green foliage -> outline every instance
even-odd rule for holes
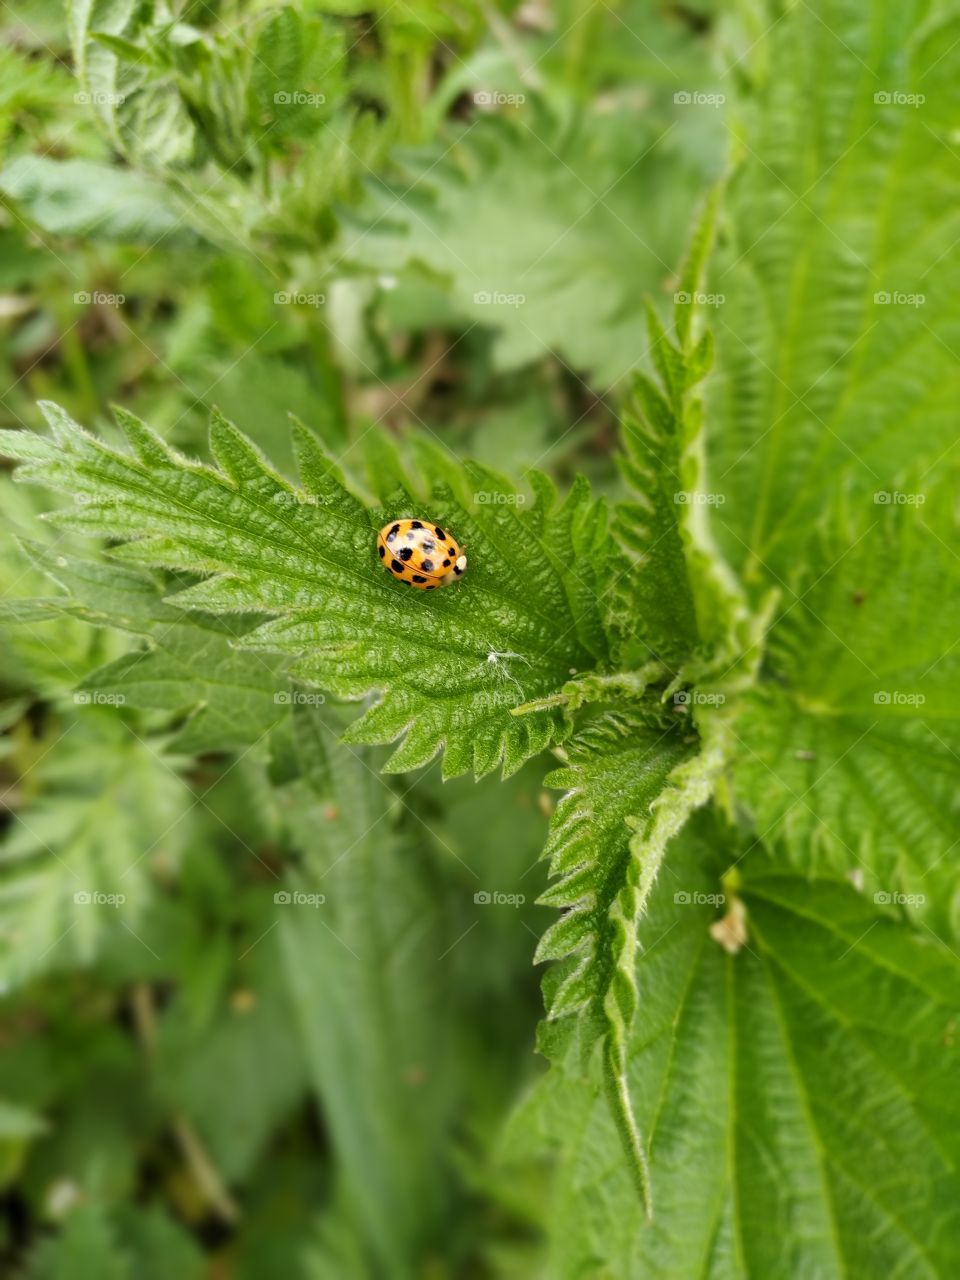
[[[0,1185],[17,1210],[0,1242],[0,1269],[28,1277],[317,1277],[946,1276],[958,1271],[956,1110],[958,609],[955,437],[957,18],[942,4],[592,6],[389,4],[165,4],[48,4],[3,27],[0,209],[1,452],[50,502],[0,476],[0,798]],[[375,531],[402,514],[438,521],[467,547],[468,574],[444,591],[414,593],[382,570]]]
[[[87,435],[54,406],[46,408],[57,438],[38,448],[19,433],[0,441],[9,454],[32,458],[26,474],[85,499],[75,510],[50,513],[58,527],[127,540],[125,558],[139,564],[206,572],[212,576],[175,594],[177,605],[213,612],[257,612],[278,615],[236,640],[248,649],[293,655],[292,673],[342,696],[359,698],[376,689],[383,695],[351,731],[352,741],[386,742],[408,733],[388,764],[397,771],[423,765],[442,747],[448,776],[473,768],[479,776],[501,763],[508,774],[565,732],[564,716],[551,710],[518,720],[509,713],[518,703],[556,690],[568,674],[607,656],[600,591],[614,554],[606,529],[606,509],[579,483],[561,505],[546,478],[533,477],[539,499],[529,511],[518,512],[497,500],[516,496],[497,477],[476,467],[469,474],[485,504],[475,516],[438,488],[428,511],[415,510],[407,496],[398,494],[393,509],[369,514],[342,484],[308,432],[297,429],[300,490],[278,476],[239,431],[219,417],[212,422],[211,449],[220,469],[189,463],[128,413],[119,418],[136,456],[117,452]],[[408,510],[448,524],[476,561],[468,608],[459,589],[423,597],[420,614],[412,613],[402,586],[385,575],[374,554],[376,528]],[[408,662],[396,663],[398,645],[412,654]]]
[[[608,1112],[585,1087],[576,1059],[553,1071],[515,1119],[506,1153],[518,1160],[547,1145],[560,1160],[553,1207],[557,1233],[548,1273],[561,1277],[585,1274],[666,1276],[769,1274],[949,1274],[957,1265],[958,1237],[950,1222],[959,1173],[955,1097],[957,956],[950,947],[909,930],[837,877],[810,879],[782,866],[758,846],[744,856],[724,832],[704,823],[671,847],[670,871],[659,879],[640,929],[641,957],[636,970],[645,1012],[629,1046],[629,1073],[642,1131],[647,1134],[656,1197],[653,1225],[638,1234],[630,1178],[608,1158],[614,1130]],[[731,955],[716,934],[716,903],[724,898],[727,913],[738,903],[746,912],[747,940]],[[773,1221],[790,1225],[783,1233],[768,1229]]]

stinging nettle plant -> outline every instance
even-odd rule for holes
[[[553,883],[542,900],[563,913],[541,940],[536,959],[557,962],[546,981],[548,1023],[575,1033],[584,1063],[599,1052],[606,1089],[639,1190],[649,1210],[651,1197],[646,1155],[632,1112],[627,1075],[627,1043],[636,1008],[637,927],[669,840],[709,797],[724,758],[723,716],[701,721],[681,691],[725,673],[725,688],[734,688],[749,623],[731,582],[693,521],[700,469],[698,384],[710,367],[711,344],[690,306],[677,306],[675,339],[649,310],[651,352],[661,383],[639,376],[623,430],[623,472],[636,497],[611,510],[580,477],[562,500],[542,472],[527,476],[536,500],[528,507],[501,500],[517,489],[487,469],[422,449],[429,499],[400,489],[383,508],[369,509],[352,493],[309,429],[293,424],[299,486],[280,475],[238,429],[215,412],[210,429],[211,466],[183,457],[129,411],[115,411],[127,450],[117,449],[87,433],[54,404],[41,405],[52,435],[6,432],[0,448],[21,463],[16,477],[68,494],[73,503],[46,516],[65,531],[108,539],[111,567],[31,551],[39,567],[71,594],[35,603],[33,617],[68,612],[105,625],[130,626],[131,600],[149,597],[149,574],[177,575],[160,609],[182,631],[194,625],[200,673],[204,629],[226,620],[230,649],[253,656],[264,673],[367,705],[343,736],[347,743],[398,743],[384,767],[393,772],[417,769],[442,752],[443,775],[510,773],[550,747],[564,763],[545,782],[565,793],[555,808],[545,853]],[[425,510],[470,546],[470,572],[458,588],[412,599],[384,574],[373,552],[375,532],[391,514]],[[715,196],[697,232],[682,284],[696,293],[711,245]],[[124,689],[130,660],[122,658],[86,678],[87,689]]]

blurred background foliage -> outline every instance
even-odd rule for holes
[[[38,499],[3,476],[0,592],[25,600],[23,626],[3,628],[0,785],[13,828],[0,856],[0,1157],[2,1270],[36,1280],[387,1276],[504,1277],[536,1274],[544,1256],[546,1168],[539,1159],[505,1160],[498,1144],[504,1122],[541,1068],[531,1049],[542,1002],[529,957],[550,913],[534,906],[550,805],[535,762],[508,783],[379,776],[379,755],[338,745],[336,708],[296,705],[297,733],[231,650],[223,626],[209,632],[236,715],[206,713],[160,599],[129,599],[130,633],[164,637],[142,665],[137,711],[76,692],[90,672],[126,652],[123,636],[96,628],[97,581],[74,619],[43,611],[74,547],[37,524]],[[536,463],[562,481],[583,470],[603,492],[618,485],[611,456],[618,398],[642,347],[637,319],[643,294],[669,298],[696,199],[725,166],[730,103],[749,88],[746,59],[761,18],[749,3],[411,2],[237,3],[36,0],[0,13],[0,291],[2,426],[35,426],[37,398],[54,398],[85,425],[111,436],[110,402],[123,402],[187,452],[203,455],[210,406],[239,421],[281,469],[289,464],[288,413],[318,430],[361,493],[382,493],[398,454],[423,442],[512,472]],[[116,909],[75,910],[75,893],[118,892],[126,898]],[[274,893],[326,895],[322,917],[305,905],[277,913]],[[523,895],[522,906],[477,905],[475,893]],[[690,89],[723,101],[694,107],[674,100]],[[163,690],[184,683],[183,709],[172,714]]]

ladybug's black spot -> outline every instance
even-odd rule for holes
[[[392,542],[398,534],[400,528],[399,524],[395,524],[390,530],[387,536],[387,541]]]
[[[434,541],[431,539],[424,539],[421,544],[422,552],[429,553],[433,552],[435,545]]]
[[[378,548],[379,557],[384,558],[385,554],[385,549],[383,545],[379,545]]]
[[[412,581],[416,583],[421,583],[426,582],[427,578],[421,575],[413,574]]]
[[[438,527],[435,527],[434,531],[437,539],[442,541],[446,536],[443,530]]]
[[[432,560],[428,559],[424,559],[421,564],[421,568],[427,573],[432,572],[434,567]]]
[[[425,590],[431,590],[436,589],[436,584],[431,584],[426,587]]]
[[[402,575],[404,571],[404,566],[398,559],[393,559],[391,562],[391,570],[398,575]]]
[[[409,547],[403,547],[398,553],[399,558],[403,561],[408,561],[413,553],[412,549]]]
[[[459,565],[455,565],[454,570],[455,574],[460,575],[463,573],[463,569]]]
[[[448,567],[451,563],[451,559],[447,558],[443,560],[443,567]]]
[[[411,522],[411,529],[419,529],[424,527],[421,521],[415,520]]]

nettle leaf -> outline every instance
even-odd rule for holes
[[[155,863],[174,864],[191,831],[187,816],[193,804],[186,784],[151,746],[137,738],[119,719],[93,713],[68,722],[59,733],[56,752],[45,755],[35,777],[41,788],[39,797],[16,808],[0,849],[0,981],[5,989],[22,984],[38,972],[91,963],[112,933],[138,936],[139,920],[151,894],[150,871]]]
[[[614,1129],[596,1079],[589,1090],[576,1059],[549,1073],[513,1124],[513,1155],[551,1149],[558,1171],[552,1208],[554,1250],[546,1270],[559,1278],[598,1274],[660,1277],[950,1275],[960,1263],[957,1199],[960,1188],[960,1109],[956,1098],[958,957],[927,933],[917,934],[841,880],[803,878],[756,849],[749,856],[708,822],[676,842],[640,928],[637,980],[644,996],[628,1053],[630,1086],[649,1153],[655,1210],[653,1223],[638,1230],[632,1180],[610,1157]],[[735,910],[745,924],[738,941],[727,923]]]
[[[729,650],[734,623],[744,615],[740,593],[714,547],[703,513],[715,496],[706,491],[706,473],[702,455],[703,415],[698,385],[711,367],[712,345],[709,331],[702,333],[702,281],[712,247],[719,190],[712,191],[698,219],[673,309],[675,339],[668,335],[651,303],[646,308],[651,358],[659,380],[637,373],[622,419],[623,456],[619,459],[622,475],[635,496],[617,505],[614,530],[632,564],[631,572],[618,575],[615,585],[615,612],[622,616],[625,633],[637,633],[650,654],[676,669],[695,655],[703,641]]]
[[[820,6],[799,5],[773,24],[764,43],[765,72],[751,116],[743,160],[730,183],[724,219],[726,234],[709,281],[716,305],[717,372],[707,388],[711,466],[726,503],[716,511],[715,528],[727,556],[755,589],[786,579],[816,533],[824,490],[846,489],[861,497],[896,488],[902,471],[934,465],[956,440],[956,406],[960,389],[960,257],[953,251],[960,229],[960,176],[950,137],[960,113],[960,85],[950,53],[960,30],[950,6],[861,6],[854,0],[829,0]]]
[[[96,1202],[80,1205],[71,1212],[58,1235],[43,1239],[31,1250],[27,1275],[28,1280],[81,1280],[94,1274],[105,1280],[130,1280],[133,1274],[132,1258],[122,1244],[103,1204]]]
[[[107,239],[113,241],[154,243],[161,238],[185,236],[177,211],[159,183],[149,177],[81,158],[58,160],[43,156],[19,156],[0,172],[0,192],[17,203],[31,223],[52,234]]]
[[[263,618],[239,616],[220,618],[164,603],[164,584],[157,575],[116,565],[86,560],[24,540],[23,547],[33,564],[67,594],[28,602],[40,618],[71,617],[128,631],[142,637],[145,644],[86,674],[76,687],[89,701],[129,705],[138,709],[190,714],[186,724],[167,748],[174,753],[195,754],[235,747],[249,747],[270,732],[288,714],[290,695],[283,660],[272,654],[248,653],[233,644]],[[20,609],[11,609],[12,621]]]
[[[605,503],[592,500],[586,480],[579,479],[561,503],[546,477],[533,478],[538,501],[520,511],[501,498],[512,492],[499,477],[477,466],[467,470],[476,491],[486,498],[477,514],[466,511],[443,488],[437,491],[427,516],[450,527],[469,550],[470,567],[463,583],[431,594],[413,592],[386,575],[374,554],[376,529],[389,518],[419,509],[401,494],[394,509],[370,512],[347,490],[308,432],[296,430],[301,490],[277,475],[251,443],[218,415],[211,425],[211,448],[218,467],[196,464],[169,449],[159,437],[127,413],[119,419],[134,452],[121,454],[83,431],[55,406],[46,405],[54,440],[9,431],[1,442],[5,453],[28,461],[18,475],[85,498],[71,509],[48,516],[60,526],[121,541],[112,553],[131,563],[209,575],[171,597],[176,607],[213,613],[263,613],[274,617],[233,641],[244,649],[289,655],[292,674],[347,698],[381,695],[349,732],[352,741],[385,742],[405,738],[386,766],[399,771],[424,764],[444,748],[444,774],[486,773],[501,764],[506,773],[570,731],[566,712],[555,707],[523,717],[511,716],[512,708],[556,691],[571,676],[609,659],[602,594],[615,548],[609,535]]]
[[[295,707],[296,747],[303,778],[284,789],[282,805],[291,840],[303,855],[301,865],[289,867],[285,884],[301,896],[276,907],[279,971],[289,987],[293,1011],[292,1033],[299,1032],[315,1092],[338,1157],[338,1179],[352,1222],[362,1227],[368,1272],[417,1275],[426,1241],[443,1232],[443,1209],[449,1189],[451,1133],[462,1124],[462,1100],[470,1086],[459,1078],[465,1064],[456,1050],[462,1043],[457,1025],[465,1013],[450,1007],[457,985],[451,965],[438,962],[454,947],[463,930],[438,908],[445,886],[426,854],[421,817],[404,832],[408,809],[377,770],[373,752],[344,744],[328,711],[300,701]],[[420,1075],[430,1087],[416,1087]]]
[[[258,34],[248,89],[252,117],[268,127],[271,141],[300,136],[309,137],[336,104],[343,91],[344,43],[343,32],[319,20],[305,18],[291,7],[284,7],[270,18]]]
[[[684,156],[660,146],[648,113],[640,113],[626,125],[613,114],[594,113],[575,128],[566,127],[542,108],[518,113],[516,124],[490,116],[473,122],[454,139],[444,138],[434,149],[393,158],[402,165],[400,181],[371,188],[371,209],[365,224],[356,219],[346,254],[363,265],[394,273],[422,268],[448,279],[452,301],[465,320],[497,330],[495,357],[498,367],[512,370],[555,351],[597,386],[612,387],[630,374],[643,354],[637,331],[636,308],[644,292],[658,290],[683,249],[682,232],[704,177]],[[504,201],[504,191],[523,190],[523,201]]]
[[[957,559],[956,473],[922,495],[920,505],[864,504],[823,540],[817,565],[795,579],[795,591],[784,599],[757,687],[745,695],[730,726],[735,737],[734,791],[761,831],[783,839],[785,852],[797,866],[861,877],[872,894],[909,896],[908,904],[935,928],[958,924],[956,833],[960,803],[956,783],[960,738],[960,577]],[[714,713],[705,707],[701,721]]]
[[[660,727],[639,716],[608,713],[568,743],[569,766],[548,774],[545,785],[567,789],[556,808],[544,854],[556,883],[540,898],[540,903],[564,908],[564,916],[546,931],[536,953],[537,961],[564,959],[545,983],[550,1020],[580,1013],[579,1039],[582,1051],[588,1053],[598,1036],[602,1036],[605,1084],[639,1191],[649,1206],[649,1178],[641,1140],[634,1119],[627,1086],[625,1050],[637,1004],[635,970],[637,931],[669,840],[681,829],[694,809],[708,801],[719,760],[713,753],[696,754],[696,737],[677,724]],[[542,1046],[555,1055],[554,1037],[546,1034]]]

